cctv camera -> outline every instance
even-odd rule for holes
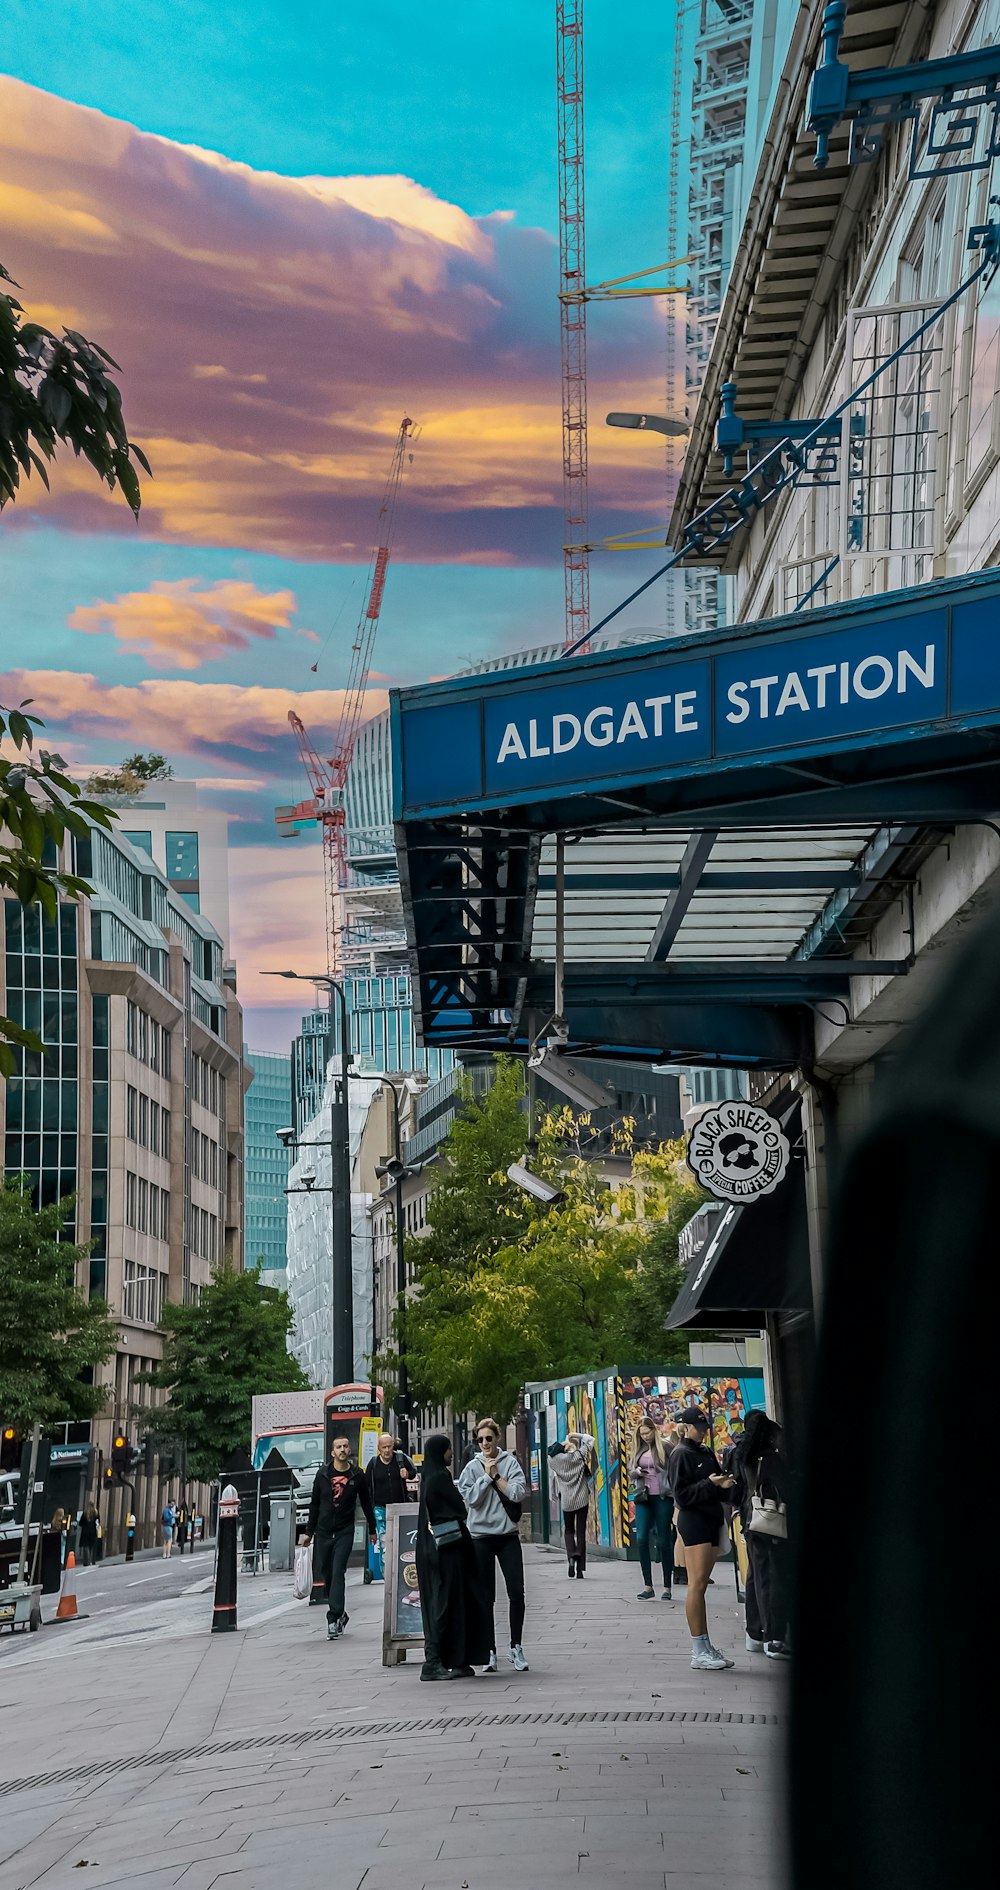
[[[529,1065],[553,1087],[568,1097],[570,1101],[585,1109],[613,1107],[615,1103],[614,1092],[591,1079],[563,1050],[547,1044],[528,1058]]]
[[[307,1191],[313,1191],[316,1181],[316,1175],[314,1171],[310,1170],[303,1173],[302,1178],[303,1184]]]
[[[507,1169],[508,1178],[524,1191],[549,1206],[560,1204],[565,1201],[565,1192],[536,1175],[523,1164],[513,1163]]]
[[[295,1131],[293,1127],[289,1126],[280,1128],[275,1131],[276,1138],[287,1148],[294,1143]]]

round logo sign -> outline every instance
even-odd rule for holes
[[[716,1198],[738,1204],[772,1192],[784,1176],[789,1158],[789,1144],[776,1119],[760,1108],[739,1100],[729,1100],[713,1108],[700,1118],[688,1137],[687,1162],[701,1185]]]

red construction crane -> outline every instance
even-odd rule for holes
[[[319,756],[300,717],[292,710],[288,716],[312,790],[312,797],[292,807],[276,808],[275,820],[283,835],[293,836],[306,825],[322,825],[326,897],[328,972],[337,975],[340,895],[348,880],[345,826],[345,792],[348,772],[364,710],[366,691],[394,533],[396,504],[409,443],[415,433],[412,419],[402,418],[378,515],[377,541],[371,555],[360,616],[351,654],[351,663],[335,753],[327,760]]]

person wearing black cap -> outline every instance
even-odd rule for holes
[[[682,1438],[671,1458],[671,1484],[676,1509],[675,1526],[684,1545],[687,1570],[686,1617],[693,1644],[691,1667],[698,1670],[721,1671],[735,1664],[711,1642],[707,1625],[706,1592],[719,1549],[724,1523],[723,1494],[734,1487],[734,1478],[724,1475],[714,1454],[706,1445],[711,1422],[702,1410],[694,1407],[684,1410],[680,1423]]]

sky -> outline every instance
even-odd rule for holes
[[[119,362],[126,423],[153,465],[139,522],[70,455],[57,462],[49,495],[34,480],[0,516],[0,702],[31,697],[52,742],[78,771],[153,747],[231,816],[233,945],[250,1044],[286,1048],[302,1006],[259,974],[275,962],[311,969],[325,964],[322,866],[316,839],[279,840],[272,810],[307,793],[286,718],[296,708],[322,752],[333,747],[382,488],[403,413],[421,427],[405,476],[370,688],[373,714],[392,685],[418,682],[503,651],[561,640],[563,615],[554,0],[509,0],[505,8],[349,0],[131,0],[6,0],[0,88],[0,257],[30,318],[83,331]],[[637,0],[627,18],[608,0],[587,0],[586,53],[588,278],[594,282],[664,261],[673,6]],[[608,408],[663,408],[665,300],[592,306],[589,321],[591,535],[662,520],[666,498],[660,442],[602,426]],[[594,620],[654,568],[652,555],[592,560]],[[662,624],[664,603],[655,589],[633,610],[636,625]]]

